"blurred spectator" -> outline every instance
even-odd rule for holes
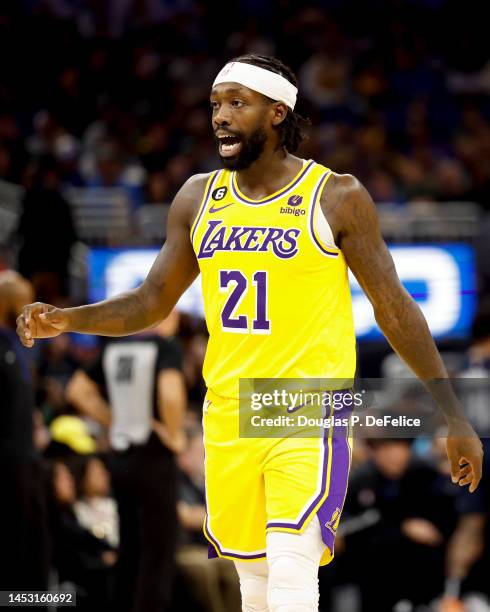
[[[395,165],[396,171],[403,187],[405,201],[420,199],[425,201],[434,199],[434,188],[430,180],[430,176],[422,165],[415,158],[404,155],[401,155],[396,158]]]
[[[490,531],[488,525],[490,505],[490,484],[489,480],[490,460],[490,446],[488,438],[490,434],[489,398],[490,392],[490,300],[487,298],[482,300],[472,325],[473,342],[468,351],[466,367],[460,372],[457,380],[464,407],[475,428],[484,439],[484,455],[483,476],[478,488],[472,495],[461,489],[457,502],[459,517],[456,529],[448,545],[446,567],[447,584],[443,612],[451,611],[451,604],[457,610],[464,606],[462,602],[469,593],[476,592],[485,594],[490,603],[490,590],[487,576],[490,563]]]
[[[459,372],[456,380],[460,396],[462,399],[464,408],[476,431],[483,437],[490,437],[490,413],[489,408],[490,386],[490,297],[482,299],[472,325],[472,343],[467,352],[465,368]]]
[[[151,123],[142,137],[140,143],[140,155],[142,163],[148,172],[153,173],[163,171],[172,151],[172,145],[170,136],[168,123],[161,121]]]
[[[51,440],[49,446],[46,450],[46,454],[52,457],[65,456],[70,456],[75,453],[81,455],[93,453],[96,449],[96,442],[90,434],[86,423],[80,417],[69,415],[62,415],[57,417],[52,421],[49,429]]]
[[[467,199],[468,194],[469,180],[463,166],[460,161],[455,159],[443,158],[436,163],[435,172],[435,181],[438,200],[449,201],[463,201]]]
[[[7,180],[14,180],[12,169],[11,156],[9,151],[6,147],[2,146],[0,148],[0,179]]]
[[[405,599],[415,604],[427,604],[442,592],[443,586],[443,561],[445,539],[452,531],[451,511],[453,500],[441,486],[442,478],[434,468],[412,457],[410,440],[401,439],[380,439],[368,440],[371,451],[371,460],[352,472],[344,510],[344,528],[348,529],[345,539],[345,562],[349,569],[350,578],[359,583],[362,606],[362,610],[391,611],[398,601]],[[398,564],[393,562],[393,550],[397,551]],[[349,522],[358,526],[349,532]],[[410,579],[404,570],[410,567]]]
[[[75,513],[74,508],[77,498],[75,480],[72,473],[64,462],[57,460],[50,465],[50,511],[49,515],[53,542],[53,565],[57,572],[58,585],[66,583],[75,585],[77,596],[77,609],[89,611],[104,612],[108,609],[114,565],[117,557],[115,551],[108,541],[79,522]]]
[[[31,157],[35,159],[50,155],[55,152],[55,145],[57,138],[63,135],[64,131],[55,117],[50,111],[44,109],[36,112],[33,117],[33,132],[26,140],[26,148]]]
[[[300,82],[302,95],[310,102],[320,109],[326,109],[344,106],[347,100],[348,89],[349,67],[347,56],[327,53],[318,53],[310,58],[303,66],[300,72]]]
[[[190,406],[197,414],[201,414],[202,405],[206,390],[205,383],[202,374],[202,370],[207,344],[207,336],[203,328],[205,324],[201,321],[192,325],[188,317],[182,317],[184,324],[181,329],[181,335],[185,344],[183,368],[187,386]]]
[[[19,125],[14,115],[9,113],[2,113],[0,105],[0,179],[19,183],[23,172],[22,171],[27,161],[27,157]]]
[[[60,177],[57,165],[51,157],[45,157],[31,164],[26,180],[28,184],[22,205],[23,206],[16,234],[20,244],[18,260],[19,271],[32,282],[37,298],[41,301],[58,305],[67,299],[69,290],[68,281],[68,269],[71,248],[76,240],[76,236],[71,216],[69,205],[60,193]]]
[[[124,165],[121,154],[117,147],[114,143],[108,142],[102,145],[96,154],[97,164],[96,172],[93,178],[87,180],[87,187],[91,188],[112,187],[118,188],[124,191],[133,209],[137,208],[143,204],[143,191],[142,186],[144,174],[142,168],[137,164],[132,165],[128,164]]]
[[[49,564],[49,549],[45,497],[43,487],[43,474],[39,453],[34,445],[33,432],[34,402],[33,383],[25,349],[21,345],[15,332],[17,316],[23,305],[34,300],[32,286],[14,271],[2,271],[0,275],[0,457],[1,464],[0,481],[2,500],[0,507],[0,540],[2,544],[0,559],[0,589],[43,590],[47,588]]]
[[[481,368],[479,373],[490,375],[490,295],[481,301],[479,307],[472,325],[472,333],[473,341],[468,353],[468,365]]]
[[[35,448],[41,453],[44,453],[47,448],[49,444],[51,439],[49,431],[44,421],[43,415],[40,410],[36,409],[33,415],[33,440]]]
[[[203,433],[201,427],[195,424],[188,429],[189,442],[187,448],[178,458],[178,465],[180,469],[178,513],[181,528],[181,544],[178,549],[177,560],[181,570],[187,578],[188,586],[196,600],[200,602],[206,612],[239,612],[241,608],[239,581],[234,565],[231,561],[223,559],[208,560],[208,545],[202,530],[205,514],[204,469],[204,454]]]
[[[57,138],[54,145],[54,155],[59,165],[61,184],[62,188],[73,187],[80,187],[84,186],[84,181],[78,169],[79,163],[80,144],[72,135],[64,133]]]
[[[395,182],[388,172],[382,170],[378,170],[372,174],[366,186],[371,196],[376,203],[399,203],[402,199]]]
[[[15,70],[5,70],[0,95],[0,178],[18,182],[30,158],[50,154],[59,161],[62,185],[81,185],[83,176],[91,186],[110,185],[122,188],[135,208],[143,202],[145,174],[165,172],[175,156],[184,156],[168,178],[170,194],[192,171],[209,171],[216,161],[205,112],[212,78],[226,58],[248,52],[274,53],[291,63],[300,78],[300,102],[316,125],[304,150],[341,172],[351,172],[380,192],[380,197],[451,199],[464,197],[490,207],[488,156],[490,62],[476,31],[485,21],[481,2],[467,18],[455,13],[451,0],[395,4],[382,0],[370,14],[359,0],[312,5],[290,2],[280,12],[284,27],[278,30],[267,6],[237,4],[229,19],[241,27],[228,28],[224,50],[218,47],[220,15],[215,6],[187,0],[178,2],[111,3],[106,11],[94,3],[43,2],[22,4],[15,16],[7,13],[1,26],[3,57],[20,57],[28,39],[37,48],[36,56],[23,63],[23,80]],[[366,151],[363,125],[383,125],[384,136],[376,154]],[[454,29],[463,18],[472,37]],[[434,37],[440,23],[447,23],[447,30]],[[464,51],[456,52],[453,42],[456,35]],[[322,140],[326,130],[330,136],[328,148]],[[401,162],[393,164],[393,154],[401,156]],[[43,33],[42,44],[36,45],[39,31]],[[373,16],[383,14],[382,24]],[[358,16],[353,27],[351,14]]]
[[[182,430],[182,420],[186,405],[185,385],[183,380],[180,347],[174,337],[178,324],[178,315],[174,313],[150,332],[119,340],[111,340],[104,346],[101,357],[92,367],[76,372],[67,387],[67,398],[81,413],[94,419],[110,429],[111,454],[110,461],[114,495],[117,501],[120,527],[120,547],[116,578],[114,607],[120,612],[145,612],[152,609],[168,610],[170,605],[177,535],[176,494],[176,470],[174,453],[182,450],[185,442]]]
[[[40,350],[37,369],[39,378],[38,383],[38,390],[37,403],[42,405],[44,414],[48,421],[54,418],[55,414],[59,414],[66,409],[66,403],[64,392],[67,383],[73,373],[76,369],[78,365],[72,354],[72,344],[70,336],[64,334],[51,339],[47,342],[43,343]]]
[[[74,506],[75,514],[80,524],[100,538],[105,540],[115,551],[119,545],[119,529],[116,502],[110,495],[110,476],[105,464],[100,457],[92,455],[83,458],[76,475],[78,498]]]
[[[146,202],[148,203],[161,204],[170,203],[172,197],[171,194],[171,187],[169,179],[165,172],[155,172],[148,176],[148,180]]]
[[[489,441],[485,440],[484,447],[485,455],[482,480],[477,490],[472,495],[464,490],[460,491],[457,507],[459,514],[459,519],[454,533],[448,545],[446,567],[447,582],[446,589],[447,603],[455,599],[464,598],[465,594],[476,592],[485,594],[487,598],[487,604],[490,604],[490,586],[488,580],[488,569],[490,565],[490,532],[489,527],[490,497],[490,446]]]

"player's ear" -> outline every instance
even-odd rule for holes
[[[288,110],[288,108],[286,104],[282,102],[274,102],[272,105],[272,125],[275,127],[279,125],[283,122],[286,117]]]

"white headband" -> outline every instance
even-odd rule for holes
[[[224,82],[233,82],[241,84],[270,98],[273,100],[283,102],[292,110],[294,109],[298,90],[294,85],[281,75],[266,69],[250,64],[242,62],[230,62],[219,72],[213,84],[213,87]]]

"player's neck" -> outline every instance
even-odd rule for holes
[[[283,151],[269,151],[265,150],[258,160],[253,163],[250,167],[244,170],[237,171],[237,177],[238,185],[243,194],[252,199],[262,199],[276,192],[293,180],[296,175],[300,172],[303,160]]]

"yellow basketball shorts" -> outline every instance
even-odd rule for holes
[[[335,536],[346,494],[351,459],[352,443],[347,427],[326,429],[324,437],[300,438],[296,437],[274,438],[240,438],[238,434],[238,400],[222,398],[208,391],[204,405],[203,416],[205,455],[206,513],[204,532],[209,542],[209,557],[223,557],[235,560],[257,560],[266,557],[266,531],[302,533],[313,518],[318,517],[326,549],[320,564],[327,565],[333,558]]]

